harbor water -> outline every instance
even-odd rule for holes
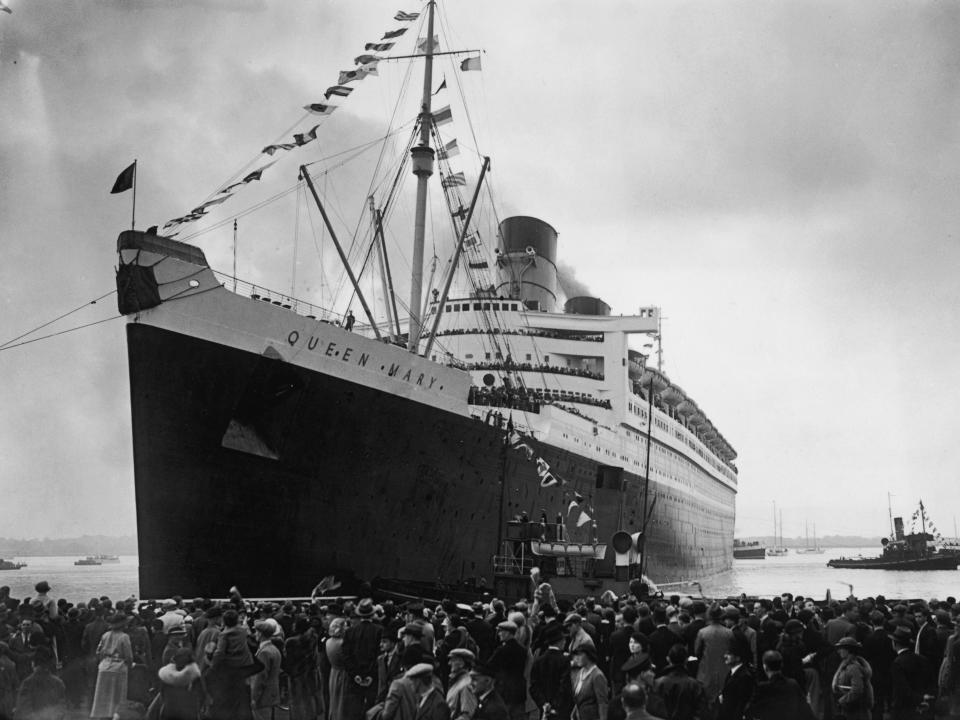
[[[829,558],[876,555],[875,548],[829,548],[822,554],[798,554],[792,549],[787,555],[756,560],[734,560],[731,571],[701,580],[702,593],[708,597],[749,596],[770,597],[785,592],[821,600],[829,589],[832,598],[843,598],[850,594],[851,583],[855,596],[862,597],[882,594],[889,598],[941,598],[960,595],[960,571],[898,571],[833,569],[825,566]],[[34,594],[34,585],[43,579],[51,584],[53,598],[65,598],[74,603],[105,595],[115,599],[138,595],[138,560],[136,556],[120,556],[120,562],[93,566],[75,566],[76,557],[20,557],[17,561],[29,563],[25,568],[0,572],[0,585],[10,585],[12,597],[23,598]],[[182,595],[188,597],[192,594],[189,588],[184,588]],[[308,595],[311,588],[305,588],[303,594]]]

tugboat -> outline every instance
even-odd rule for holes
[[[74,563],[75,566],[99,566],[103,563],[96,557],[92,556],[88,556],[85,558],[76,560]]]
[[[0,570],[17,570],[22,568],[26,566],[26,563],[21,563],[8,561],[4,559],[0,558]]]
[[[921,499],[918,510],[914,514],[914,519],[921,519],[921,532],[905,534],[902,516],[893,518],[893,532],[891,537],[882,539],[883,552],[881,556],[868,558],[860,557],[831,559],[826,565],[830,567],[849,569],[920,570],[955,570],[960,564],[960,555],[953,552],[937,549],[934,544],[935,540],[934,536],[926,531],[927,521],[924,506]]]
[[[734,544],[733,555],[734,559],[765,559],[767,548],[758,541],[753,541],[749,542],[737,539],[734,539]]]

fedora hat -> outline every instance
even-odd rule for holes
[[[374,613],[374,606],[372,600],[369,598],[364,598],[357,604],[355,611],[355,616],[362,618],[372,617]]]

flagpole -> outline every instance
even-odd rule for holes
[[[133,166],[134,166],[133,179],[133,196],[132,211],[131,230],[135,230],[135,220],[136,198],[136,188],[137,166],[137,159],[135,159]]]

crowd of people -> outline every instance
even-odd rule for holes
[[[170,598],[161,602],[97,598],[75,603],[53,599],[48,583],[40,582],[35,595],[18,602],[0,587],[0,719],[60,718],[73,711],[95,718],[319,720],[636,720],[655,718],[674,720],[912,720],[960,717],[960,606],[954,599],[891,603],[882,597],[821,602],[790,595],[758,599],[739,598],[711,602],[689,597],[604,596],[558,602],[549,583],[534,584],[533,600],[429,603],[327,598],[316,591],[308,601],[246,602],[234,588],[228,600]]]

